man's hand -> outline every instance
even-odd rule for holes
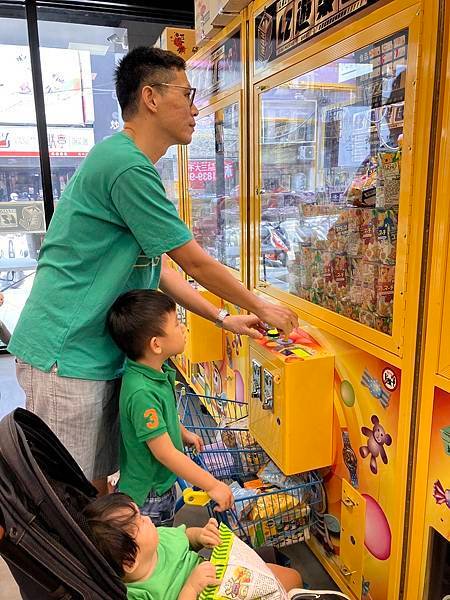
[[[277,329],[287,335],[299,325],[297,315],[290,309],[286,307],[280,306],[264,300],[261,300],[260,307],[255,311],[260,319],[262,321]]]
[[[200,453],[203,449],[204,445],[202,438],[196,434],[187,430],[183,428],[182,431],[182,439],[185,445],[195,447],[196,451]]]
[[[213,548],[221,543],[217,520],[213,518],[210,518],[207,524],[202,528],[199,531],[197,542],[201,547],[209,548]]]
[[[220,584],[220,580],[217,579],[216,574],[216,569],[214,565],[208,561],[205,561],[198,565],[192,572],[186,582],[184,588],[189,588],[193,590],[196,595],[198,595],[208,586],[216,586]]]
[[[216,502],[218,506],[213,509],[219,512],[224,511],[228,509],[232,506],[234,502],[234,498],[229,486],[222,482],[215,480],[215,485],[212,487],[206,490],[210,498]]]
[[[258,316],[252,314],[247,315],[230,315],[224,318],[223,323],[223,329],[239,335],[246,335],[255,339],[260,339],[262,336],[261,329],[263,328],[263,324]]]

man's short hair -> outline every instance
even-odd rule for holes
[[[135,562],[138,550],[139,549],[135,540],[135,520],[138,513],[138,509],[130,497],[122,493],[115,493],[100,497],[88,504],[84,509],[83,514],[88,523],[93,543],[117,575],[123,578],[125,573],[123,568],[125,564],[132,566]]]
[[[173,70],[185,70],[185,62],[183,58],[170,51],[142,46],[130,51],[121,59],[115,71],[116,93],[122,112],[123,119],[127,120],[136,114],[139,106],[139,95],[143,86],[152,83],[169,83],[174,77]]]
[[[141,289],[127,292],[119,296],[109,311],[107,317],[107,323],[111,336],[119,348],[132,360],[137,360],[144,355],[147,341],[156,336],[164,336],[164,326],[167,321],[168,314],[176,310],[176,305],[173,299],[158,290],[145,290]]]

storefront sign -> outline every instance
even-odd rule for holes
[[[30,233],[44,233],[45,229],[44,206],[42,201],[36,201],[32,202],[8,202],[0,203],[0,235],[6,233],[19,233],[23,232]]]
[[[380,0],[276,0],[262,10],[255,18],[255,70],[260,70],[268,63],[285,54],[326,29],[340,22],[359,10]]]
[[[94,132],[92,128],[58,128],[48,127],[48,140],[49,152],[51,157],[85,157],[94,144]],[[39,150],[37,132],[36,127],[24,126],[0,126],[0,156],[9,157],[28,157],[39,156]]]
[[[238,30],[220,46],[212,52],[201,58],[192,57],[188,62],[189,70],[188,75],[191,86],[197,89],[195,103],[199,108],[204,106],[210,97],[223,91],[237,84],[241,81],[241,49],[240,30]]]

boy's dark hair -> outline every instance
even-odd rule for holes
[[[138,549],[133,530],[138,509],[130,497],[122,493],[114,493],[96,499],[86,506],[83,513],[89,525],[93,541],[96,547],[118,576],[123,578],[125,574],[123,564],[134,565]]]
[[[150,47],[140,46],[127,53],[118,64],[115,71],[116,93],[122,112],[123,119],[127,120],[135,114],[139,106],[138,95],[143,85],[159,83],[169,83],[173,77],[173,70],[185,70],[185,62],[183,58],[170,51]]]
[[[158,290],[140,290],[130,291],[120,295],[109,311],[107,317],[107,323],[111,336],[119,348],[132,360],[137,360],[145,354],[145,346],[148,340],[156,336],[164,336],[163,328],[167,320],[167,315],[176,310],[176,305],[173,299]]]

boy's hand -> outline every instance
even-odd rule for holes
[[[208,522],[204,527],[200,529],[198,537],[198,544],[206,548],[213,548],[221,543],[217,520],[211,517]]]
[[[4,302],[4,294],[2,293],[0,293],[0,306],[2,306]]]
[[[192,432],[186,430],[182,432],[183,442],[188,446],[194,446],[197,452],[202,452],[204,445],[203,441],[200,436]]]
[[[218,506],[213,510],[221,512],[228,509],[232,506],[234,502],[234,498],[232,493],[228,485],[217,480],[215,480],[215,485],[209,489],[206,490],[211,499],[215,501]]]
[[[198,595],[208,586],[216,586],[220,584],[220,580],[217,579],[216,574],[216,569],[214,565],[208,561],[205,561],[198,565],[192,572],[186,582],[185,587],[188,586]]]

